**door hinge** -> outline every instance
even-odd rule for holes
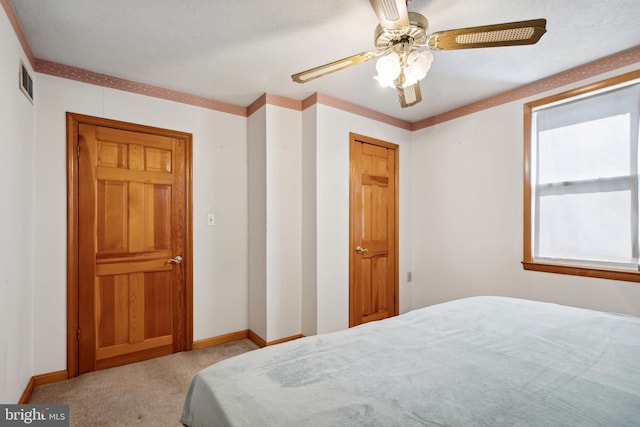
[[[79,342],[80,338],[80,330],[78,327],[77,332],[77,339]]]
[[[76,149],[76,156],[79,157],[80,152],[80,148],[79,144],[77,144]]]

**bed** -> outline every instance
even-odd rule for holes
[[[198,373],[192,380],[180,422],[187,426],[556,426],[640,426],[640,318],[525,300],[501,297],[471,297],[419,309],[397,317],[363,325],[339,332],[314,336],[246,353],[218,363]]]

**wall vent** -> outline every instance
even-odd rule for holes
[[[21,90],[29,100],[32,104],[34,102],[33,93],[33,81],[27,69],[22,61],[20,63],[19,82],[19,86]]]

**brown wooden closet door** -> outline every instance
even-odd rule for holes
[[[352,134],[351,141],[351,162],[350,251],[350,326],[398,315],[397,298],[398,281],[397,275],[397,145]]]
[[[79,369],[80,373],[150,358],[183,350],[185,346],[184,270],[178,257],[185,256],[185,141],[176,138],[95,125],[79,124],[79,173],[79,217],[78,231],[79,243]]]

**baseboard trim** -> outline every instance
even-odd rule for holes
[[[261,338],[261,337],[251,330],[249,330],[248,333],[248,338],[261,348],[266,347],[267,345],[266,341]]]
[[[69,378],[67,370],[63,370],[59,371],[49,373],[37,375],[33,377],[34,381],[34,385],[37,386],[46,384],[65,380]]]
[[[254,342],[257,345],[262,348],[268,346],[275,345],[294,340],[305,337],[303,334],[299,334],[267,342],[254,332],[250,329],[248,332],[248,338]]]
[[[59,371],[43,374],[32,376],[29,381],[18,403],[21,404],[27,404],[33,391],[34,387],[50,383],[57,382],[65,380],[69,378],[67,369]]]
[[[299,339],[304,337],[304,335],[302,334],[298,334],[296,335],[287,337],[272,341],[268,342],[267,346],[275,345],[294,340]]]
[[[18,400],[18,404],[24,404],[28,403],[29,400],[34,388],[34,377],[31,377],[19,401]]]
[[[250,333],[249,329],[240,331],[229,333],[205,339],[194,341],[192,345],[192,350],[202,349],[226,343],[243,339],[250,338],[249,333]]]

